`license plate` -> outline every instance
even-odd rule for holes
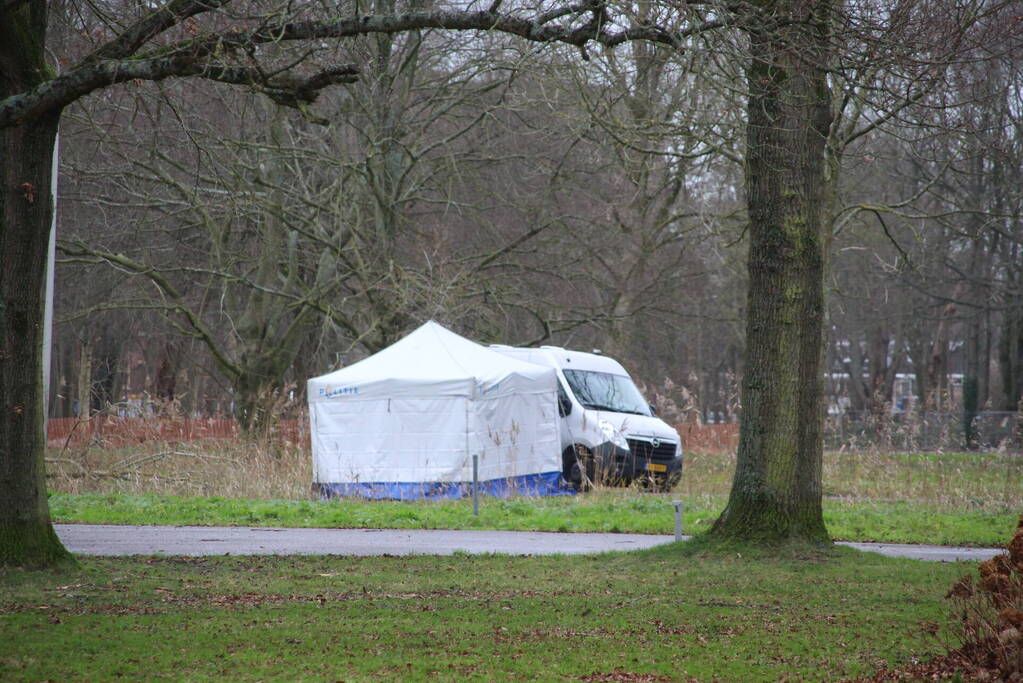
[[[645,468],[649,471],[658,472],[667,472],[667,466],[663,464],[653,463],[647,463]]]

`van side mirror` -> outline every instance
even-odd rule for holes
[[[658,414],[656,409],[654,405],[651,403],[652,404],[648,404],[651,415],[656,417]]]
[[[571,401],[566,397],[568,396],[559,395],[558,403],[559,405],[559,417],[565,417],[571,414],[572,410],[572,406]]]
[[[559,417],[565,417],[571,414],[572,410],[572,404],[568,396],[563,387],[559,383],[558,390],[558,399]]]

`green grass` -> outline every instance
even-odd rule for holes
[[[825,523],[834,540],[988,547],[1000,547],[1007,542],[1019,518],[1021,509],[974,508],[952,509],[941,505],[904,502],[839,501],[827,500],[824,504]]]
[[[256,500],[215,498],[185,498],[150,495],[106,494],[51,494],[51,514],[56,522],[160,525],[200,525],[365,528],[492,529],[573,532],[606,532],[671,534],[674,530],[673,494],[651,494],[628,490],[607,489],[579,496],[531,499],[481,499],[479,517],[472,516],[471,501],[368,501]],[[835,540],[990,546],[1003,544],[1014,527],[1020,511],[1007,509],[950,509],[932,504],[826,500],[825,521]],[[685,533],[697,533],[708,529],[725,504],[724,496],[683,496]]]
[[[943,627],[930,636],[931,625],[946,624],[947,607],[940,596],[970,565],[947,565],[891,559],[841,548],[824,551],[785,549],[771,553],[743,547],[711,549],[697,543],[658,547],[650,551],[594,556],[509,557],[505,556],[375,557],[82,558],[79,568],[59,573],[0,571],[0,679],[7,681],[144,679],[203,680],[464,680],[718,680],[722,681],[829,680],[869,675],[883,662],[895,666],[943,652],[951,637]]]

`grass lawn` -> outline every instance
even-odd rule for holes
[[[833,680],[868,675],[884,662],[895,666],[942,652],[950,641],[948,607],[940,596],[973,565],[949,565],[892,559],[842,548],[819,551],[788,549],[771,553],[743,547],[709,550],[698,541],[638,552],[592,556],[307,557],[81,558],[79,568],[47,574],[0,569],[0,680],[218,679],[393,680],[589,680],[612,681],[702,680]]]

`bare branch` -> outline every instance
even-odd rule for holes
[[[207,347],[225,373],[232,377],[240,372],[237,364],[224,354],[214,340],[214,336],[194,311],[185,303],[184,298],[177,288],[158,271],[150,266],[135,261],[122,254],[114,254],[90,248],[82,243],[75,244],[61,243],[58,247],[60,251],[68,256],[88,262],[106,262],[129,273],[146,277],[164,294],[173,301],[173,310],[184,317],[195,334]]]
[[[557,42],[580,46],[592,41],[610,48],[632,40],[646,40],[680,47],[682,38],[693,33],[723,26],[724,22],[714,21],[675,34],[655,26],[635,26],[615,32],[606,21],[593,21],[580,28],[556,25],[542,25],[516,15],[482,11],[434,11],[298,22],[264,26],[253,30],[224,32],[173,45],[130,59],[110,58],[133,55],[142,43],[187,15],[212,10],[227,0],[181,0],[167,5],[94,53],[91,57],[66,72],[31,89],[0,101],[0,128],[10,127],[59,109],[94,91],[110,85],[138,80],[157,81],[172,77],[196,76],[233,83],[253,81],[249,76],[256,71],[238,71],[239,67],[225,65],[218,56],[264,44],[354,37],[376,33],[397,33],[431,28],[460,31],[499,32],[518,36],[533,42]],[[336,73],[331,78],[323,75],[305,81],[295,99],[307,102],[315,90],[337,82],[349,82]],[[270,93],[279,88],[264,78],[254,81]],[[593,10],[594,5],[572,5]]]
[[[155,10],[144,18],[120,33],[119,35],[98,48],[83,60],[84,63],[110,59],[119,59],[132,55],[147,42],[159,34],[189,18],[206,12],[217,10],[232,0],[174,0]]]

